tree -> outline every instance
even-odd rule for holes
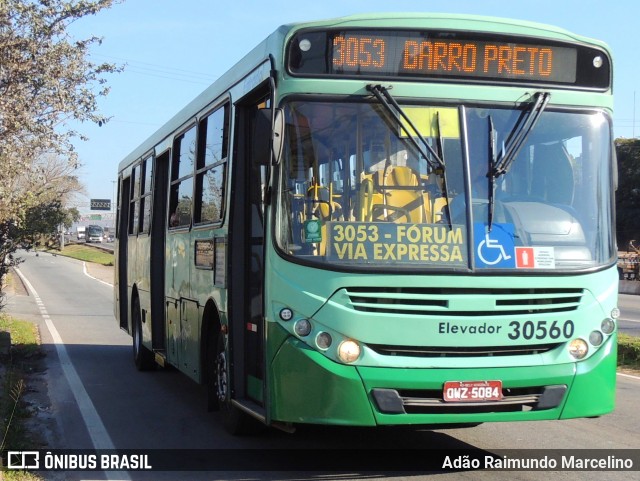
[[[616,218],[617,238],[620,249],[624,249],[630,240],[636,240],[636,245],[640,239],[640,139],[616,139],[616,150],[618,169],[618,188],[616,194]]]
[[[21,240],[17,238],[24,229],[27,216],[64,198],[68,194],[81,188],[80,183],[73,173],[79,164],[71,140],[84,137],[68,125],[68,121],[105,123],[108,119],[98,112],[97,99],[109,92],[104,75],[121,70],[112,64],[94,64],[88,60],[89,49],[100,42],[100,38],[73,39],[68,32],[69,25],[85,16],[96,14],[120,0],[0,0],[0,165],[2,169],[0,177],[0,276],[6,272],[6,260],[11,258]]]
[[[65,210],[65,216],[63,221],[63,225],[66,230],[70,229],[74,223],[78,222],[81,217],[80,213],[76,207],[72,207]]]
[[[31,246],[37,243],[42,236],[54,236],[57,231],[59,226],[63,223],[66,216],[66,213],[60,201],[55,200],[47,203],[41,203],[26,210],[25,221],[19,231],[18,236]]]
[[[106,63],[97,65],[87,60],[89,48],[101,40],[97,37],[75,41],[67,32],[67,27],[82,17],[93,14],[112,5],[114,0],[1,0],[0,5],[0,158],[3,168],[3,175],[0,181],[0,221],[12,218],[24,205],[23,192],[15,191],[13,184],[15,178],[29,171],[34,160],[46,153],[53,153],[67,158],[70,165],[77,165],[77,157],[70,139],[83,136],[65,125],[70,120],[95,122],[100,124],[108,120],[97,111],[97,98],[109,92],[103,74],[119,70],[116,66]]]

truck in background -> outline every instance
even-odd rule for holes
[[[84,226],[78,226],[76,231],[78,240],[83,239],[85,239],[86,233],[86,227]]]
[[[640,247],[635,246],[635,240],[629,240],[626,251],[618,251],[618,255],[617,268],[618,268],[619,280],[640,280]]]

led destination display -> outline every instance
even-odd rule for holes
[[[465,76],[495,78],[519,78],[567,83],[575,82],[576,50],[571,48],[518,44],[494,43],[474,41],[438,40],[417,40],[412,38],[386,37],[352,34],[347,36],[337,35],[333,38],[332,61],[334,72],[355,73],[372,73],[420,75]]]
[[[545,83],[601,88],[608,86],[610,73],[609,60],[602,51],[577,45],[552,43],[516,37],[458,34],[453,32],[367,31],[302,32],[290,43],[289,64],[293,74],[312,75],[386,77],[417,77],[439,79],[457,78],[475,80]]]

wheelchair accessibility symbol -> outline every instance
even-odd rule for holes
[[[475,253],[476,266],[482,268],[515,268],[515,259],[514,230],[512,224],[494,224],[490,233],[486,224],[477,223],[474,225]]]

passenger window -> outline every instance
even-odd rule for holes
[[[193,171],[195,162],[196,150],[196,128],[194,126],[176,138],[174,142],[173,156],[171,176],[170,199],[170,212],[169,227],[183,227],[191,225],[191,218],[193,195]]]
[[[128,232],[131,236],[137,234],[139,219],[139,194],[140,190],[139,185],[140,171],[140,167],[139,165],[134,168],[131,176],[131,180],[133,187],[131,190],[129,209],[129,221]]]
[[[151,195],[152,175],[153,157],[150,156],[143,161],[141,172],[142,176],[140,180],[141,184],[140,188],[141,192],[140,206],[141,210],[140,215],[140,232],[145,233],[149,233],[151,214]]]
[[[201,121],[199,129],[199,147],[196,182],[195,223],[203,224],[220,222],[223,216],[228,148],[228,105],[225,105]]]

